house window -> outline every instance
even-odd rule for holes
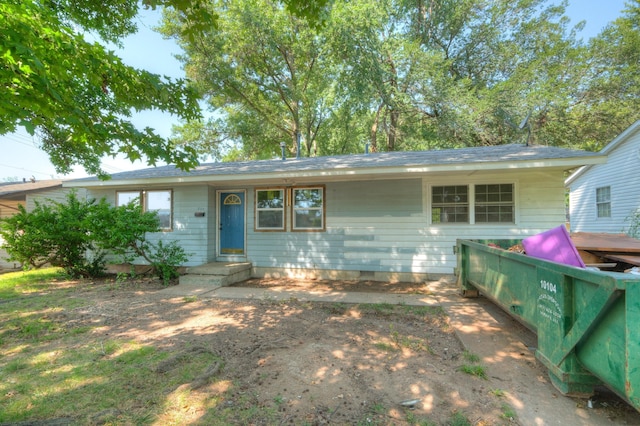
[[[322,187],[310,187],[306,188],[293,188],[293,219],[292,226],[293,230],[324,230],[324,191]]]
[[[469,209],[468,186],[458,185],[460,186],[436,186],[432,187],[432,204],[431,209],[432,219],[432,223],[469,223]]]
[[[263,190],[256,190],[256,230],[285,230],[285,216],[284,189],[265,189]]]
[[[597,218],[611,218],[611,203],[610,186],[603,187],[596,188],[596,194]]]
[[[475,223],[514,223],[514,188],[513,184],[487,184],[485,185],[475,185]]]
[[[141,191],[124,191],[122,192],[117,192],[117,206],[122,206],[134,202],[139,206],[141,199],[142,201]]]
[[[162,230],[172,230],[172,191],[168,190],[152,190],[150,191],[122,191],[116,193],[116,201],[118,206],[126,205],[132,202],[142,205],[143,211],[147,212],[154,211],[158,214],[159,226]]]

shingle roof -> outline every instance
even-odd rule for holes
[[[43,180],[39,181],[15,182],[0,183],[0,198],[13,198],[18,196],[22,196],[28,193],[39,191],[46,189],[50,189],[62,186],[62,180]]]
[[[390,152],[305,158],[296,159],[292,158],[244,162],[212,163],[202,164],[187,172],[181,170],[172,165],[122,172],[111,175],[111,181],[168,178],[192,178],[210,176],[227,176],[231,179],[242,175],[261,174],[303,173],[310,174],[340,169],[349,170],[372,169],[371,173],[381,172],[386,168],[430,166],[436,165],[453,167],[462,164],[535,162],[540,161],[564,159],[583,159],[600,156],[596,153],[546,146],[530,146],[510,144],[506,145],[423,151]],[[70,181],[74,183],[97,181],[96,177]]]

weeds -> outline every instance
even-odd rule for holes
[[[515,420],[517,415],[515,411],[512,407],[505,403],[504,405],[503,403],[501,408],[502,412],[501,417],[504,419],[511,421]]]
[[[471,423],[464,414],[458,411],[454,411],[452,414],[450,421],[447,425],[454,426],[469,426],[473,425]]]
[[[501,397],[505,396],[505,392],[503,390],[499,389],[494,389],[490,391],[491,394],[497,397]]]
[[[463,356],[469,364],[465,364],[461,366],[458,370],[467,374],[484,379],[488,379],[485,366],[479,365],[475,365],[480,361],[480,357],[478,355],[471,353],[467,351],[463,351]]]

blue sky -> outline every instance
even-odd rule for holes
[[[144,11],[138,22],[139,32],[125,40],[125,47],[120,54],[125,63],[138,68],[142,68],[155,73],[176,78],[184,76],[181,65],[173,56],[180,51],[173,41],[164,39],[152,30],[161,16],[158,11]],[[56,173],[46,154],[37,148],[37,141],[25,132],[10,135],[0,136],[0,143],[3,149],[0,158],[0,182],[9,178],[28,179],[32,176],[39,180],[55,178],[75,178],[87,176],[83,169],[77,168],[71,175],[63,176]],[[605,25],[619,17],[624,6],[624,0],[570,0],[566,12],[571,20],[571,26],[583,20],[587,22],[581,35],[585,40],[598,34]],[[179,123],[176,117],[156,112],[147,112],[136,115],[134,123],[141,127],[150,126],[160,134],[167,137],[171,134],[171,126]],[[108,172],[116,172],[146,167],[146,164],[140,162],[133,164],[125,159],[113,158],[104,159],[103,168]]]

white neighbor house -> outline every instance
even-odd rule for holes
[[[624,131],[601,150],[600,154],[607,156],[608,160],[605,164],[586,165],[575,172],[566,179],[565,185],[570,191],[570,224],[572,232],[585,232],[622,233],[630,227],[629,217],[640,207],[640,121],[637,121]]]
[[[145,209],[159,211],[163,230],[149,238],[178,241],[191,258],[185,266],[195,266],[214,261],[244,261],[252,263],[252,276],[310,276],[346,279],[419,280],[453,273],[456,265],[455,239],[515,239],[545,231],[565,222],[565,202],[564,173],[568,170],[607,161],[603,154],[541,146],[505,145],[500,146],[414,152],[398,152],[230,163],[203,164],[188,172],[167,166],[114,174],[109,181],[89,178],[64,182],[65,187],[87,189],[89,198],[105,198],[116,206],[139,196]]]

